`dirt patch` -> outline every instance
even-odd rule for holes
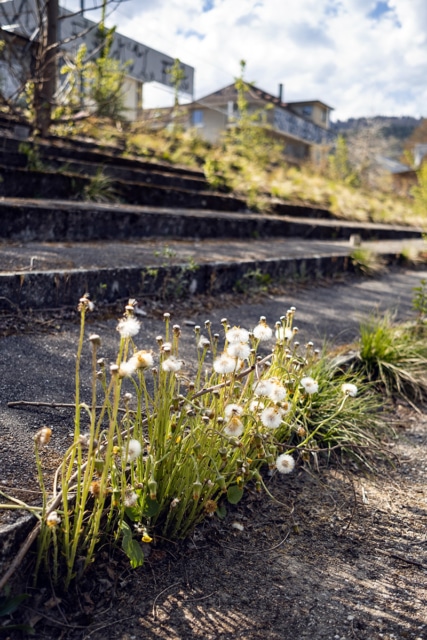
[[[96,566],[65,595],[53,592],[49,585],[36,592],[28,584],[25,589],[32,597],[20,614],[36,628],[36,637],[73,640],[114,638],[122,640],[145,639],[184,640],[188,639],[219,640],[245,639],[292,640],[297,638],[378,640],[427,639],[427,540],[425,526],[427,511],[427,489],[425,483],[425,464],[427,415],[419,415],[400,404],[389,417],[400,438],[389,444],[396,457],[397,468],[383,467],[377,476],[367,475],[349,465],[334,464],[317,472],[309,468],[299,468],[293,476],[267,478],[268,487],[276,500],[249,491],[243,503],[229,509],[225,521],[209,520],[186,541],[176,544],[160,541],[147,551],[146,565],[133,572],[121,554],[107,549],[101,550]]]

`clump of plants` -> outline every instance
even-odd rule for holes
[[[218,333],[209,321],[194,328],[195,359],[185,366],[181,356],[182,327],[171,324],[170,314],[164,314],[164,333],[158,336],[156,349],[142,349],[138,337],[141,327],[134,300],[130,300],[117,326],[119,340],[116,360],[111,364],[102,357],[102,338],[94,333],[86,337],[85,320],[93,305],[87,296],[82,296],[79,306],[81,323],[76,362],[74,438],[57,471],[52,490],[46,487],[42,469],[43,450],[54,435],[46,426],[35,436],[35,453],[44,503],[32,512],[38,518],[36,576],[41,567],[48,569],[55,583],[62,582],[65,588],[95,560],[98,548],[107,540],[121,546],[134,568],[144,563],[143,543],[184,538],[205,518],[224,516],[227,503],[238,503],[249,484],[257,491],[267,490],[264,472],[287,474],[298,464],[316,463],[321,455],[347,452],[366,463],[376,442],[379,423],[375,415],[376,401],[359,376],[345,373],[315,349],[313,343],[299,344],[293,306],[271,327],[263,316],[252,330],[230,326],[224,317]],[[81,398],[81,362],[88,349],[92,364],[92,392],[89,398]],[[11,499],[14,508],[24,506]]]
[[[361,323],[360,330],[360,346],[359,357],[362,369],[367,378],[381,384],[387,395],[391,396],[397,394],[412,403],[422,403],[427,397],[427,347],[425,337],[425,285],[421,284],[414,298],[414,308],[420,311],[416,322],[395,323],[392,314],[376,315]]]

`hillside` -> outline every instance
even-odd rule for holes
[[[397,159],[400,159],[404,151],[405,143],[415,130],[421,123],[423,119],[409,116],[394,117],[386,116],[376,116],[371,118],[366,117],[356,118],[350,118],[344,121],[339,120],[331,123],[331,129],[335,132],[342,135],[349,141],[354,142],[359,139],[368,137],[370,142],[370,147],[374,153]]]

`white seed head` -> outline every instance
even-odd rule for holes
[[[277,457],[275,465],[278,472],[284,474],[288,474],[292,472],[295,466],[295,460],[291,455],[287,454],[282,454]]]

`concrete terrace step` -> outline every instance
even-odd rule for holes
[[[183,188],[196,191],[209,190],[208,182],[203,178],[172,173],[164,169],[155,167],[151,168],[131,168],[119,166],[112,163],[102,164],[98,161],[69,160],[60,156],[56,157],[42,156],[47,171],[54,171],[86,177],[93,177],[101,171],[103,175],[108,176],[113,181],[129,182]],[[1,164],[10,168],[27,169],[28,160],[24,153],[13,153],[1,158]]]
[[[0,309],[36,309],[75,305],[76,297],[87,290],[95,301],[113,302],[120,298],[136,297],[141,300],[154,296],[178,299],[190,294],[207,293],[213,295],[225,291],[242,291],[272,282],[285,283],[290,280],[303,280],[331,277],[356,270],[351,255],[353,249],[348,242],[326,242],[289,239],[269,239],[248,241],[215,240],[194,242],[175,241],[161,242],[152,240],[143,242],[53,243],[29,243],[22,245],[5,244],[1,247],[0,278]],[[362,246],[380,255],[389,264],[397,261],[403,249],[417,250],[426,249],[423,240],[396,241],[366,242]]]
[[[270,237],[297,237],[320,240],[347,240],[353,235],[359,235],[364,240],[390,240],[422,238],[422,230],[414,227],[310,218],[293,216],[295,208],[300,216],[300,207],[289,207],[290,215],[263,215],[247,212],[220,211],[213,209],[195,209],[174,207],[138,206],[118,204],[99,204],[88,202],[75,202],[64,200],[46,200],[14,198],[1,198],[0,203],[0,238],[9,241],[24,241],[80,242],[98,240],[127,240],[152,237],[205,239],[214,238],[231,238],[252,239]],[[306,208],[307,217],[311,211]]]
[[[244,201],[231,195],[221,194],[211,191],[197,191],[188,188],[161,184],[154,185],[150,183],[113,180],[109,186],[114,190],[114,198],[128,204],[162,206],[177,206],[193,208],[211,208],[223,211],[227,210],[242,211],[246,209],[246,205]],[[30,170],[19,168],[0,166],[0,197],[23,198],[48,198],[78,200],[83,200],[85,188],[91,185],[91,178],[76,174],[46,170]]]
[[[23,144],[36,151],[41,159],[58,158],[69,161],[93,162],[101,166],[108,165],[130,169],[165,172],[174,175],[186,176],[198,179],[205,179],[204,171],[192,169],[182,166],[174,165],[156,160],[149,160],[143,159],[139,156],[123,155],[123,149],[105,146],[98,143],[85,141],[77,139],[50,138],[36,141],[19,139],[9,136],[5,136],[0,139],[0,158],[7,158],[9,154],[19,154]],[[22,155],[28,160],[25,154]]]

